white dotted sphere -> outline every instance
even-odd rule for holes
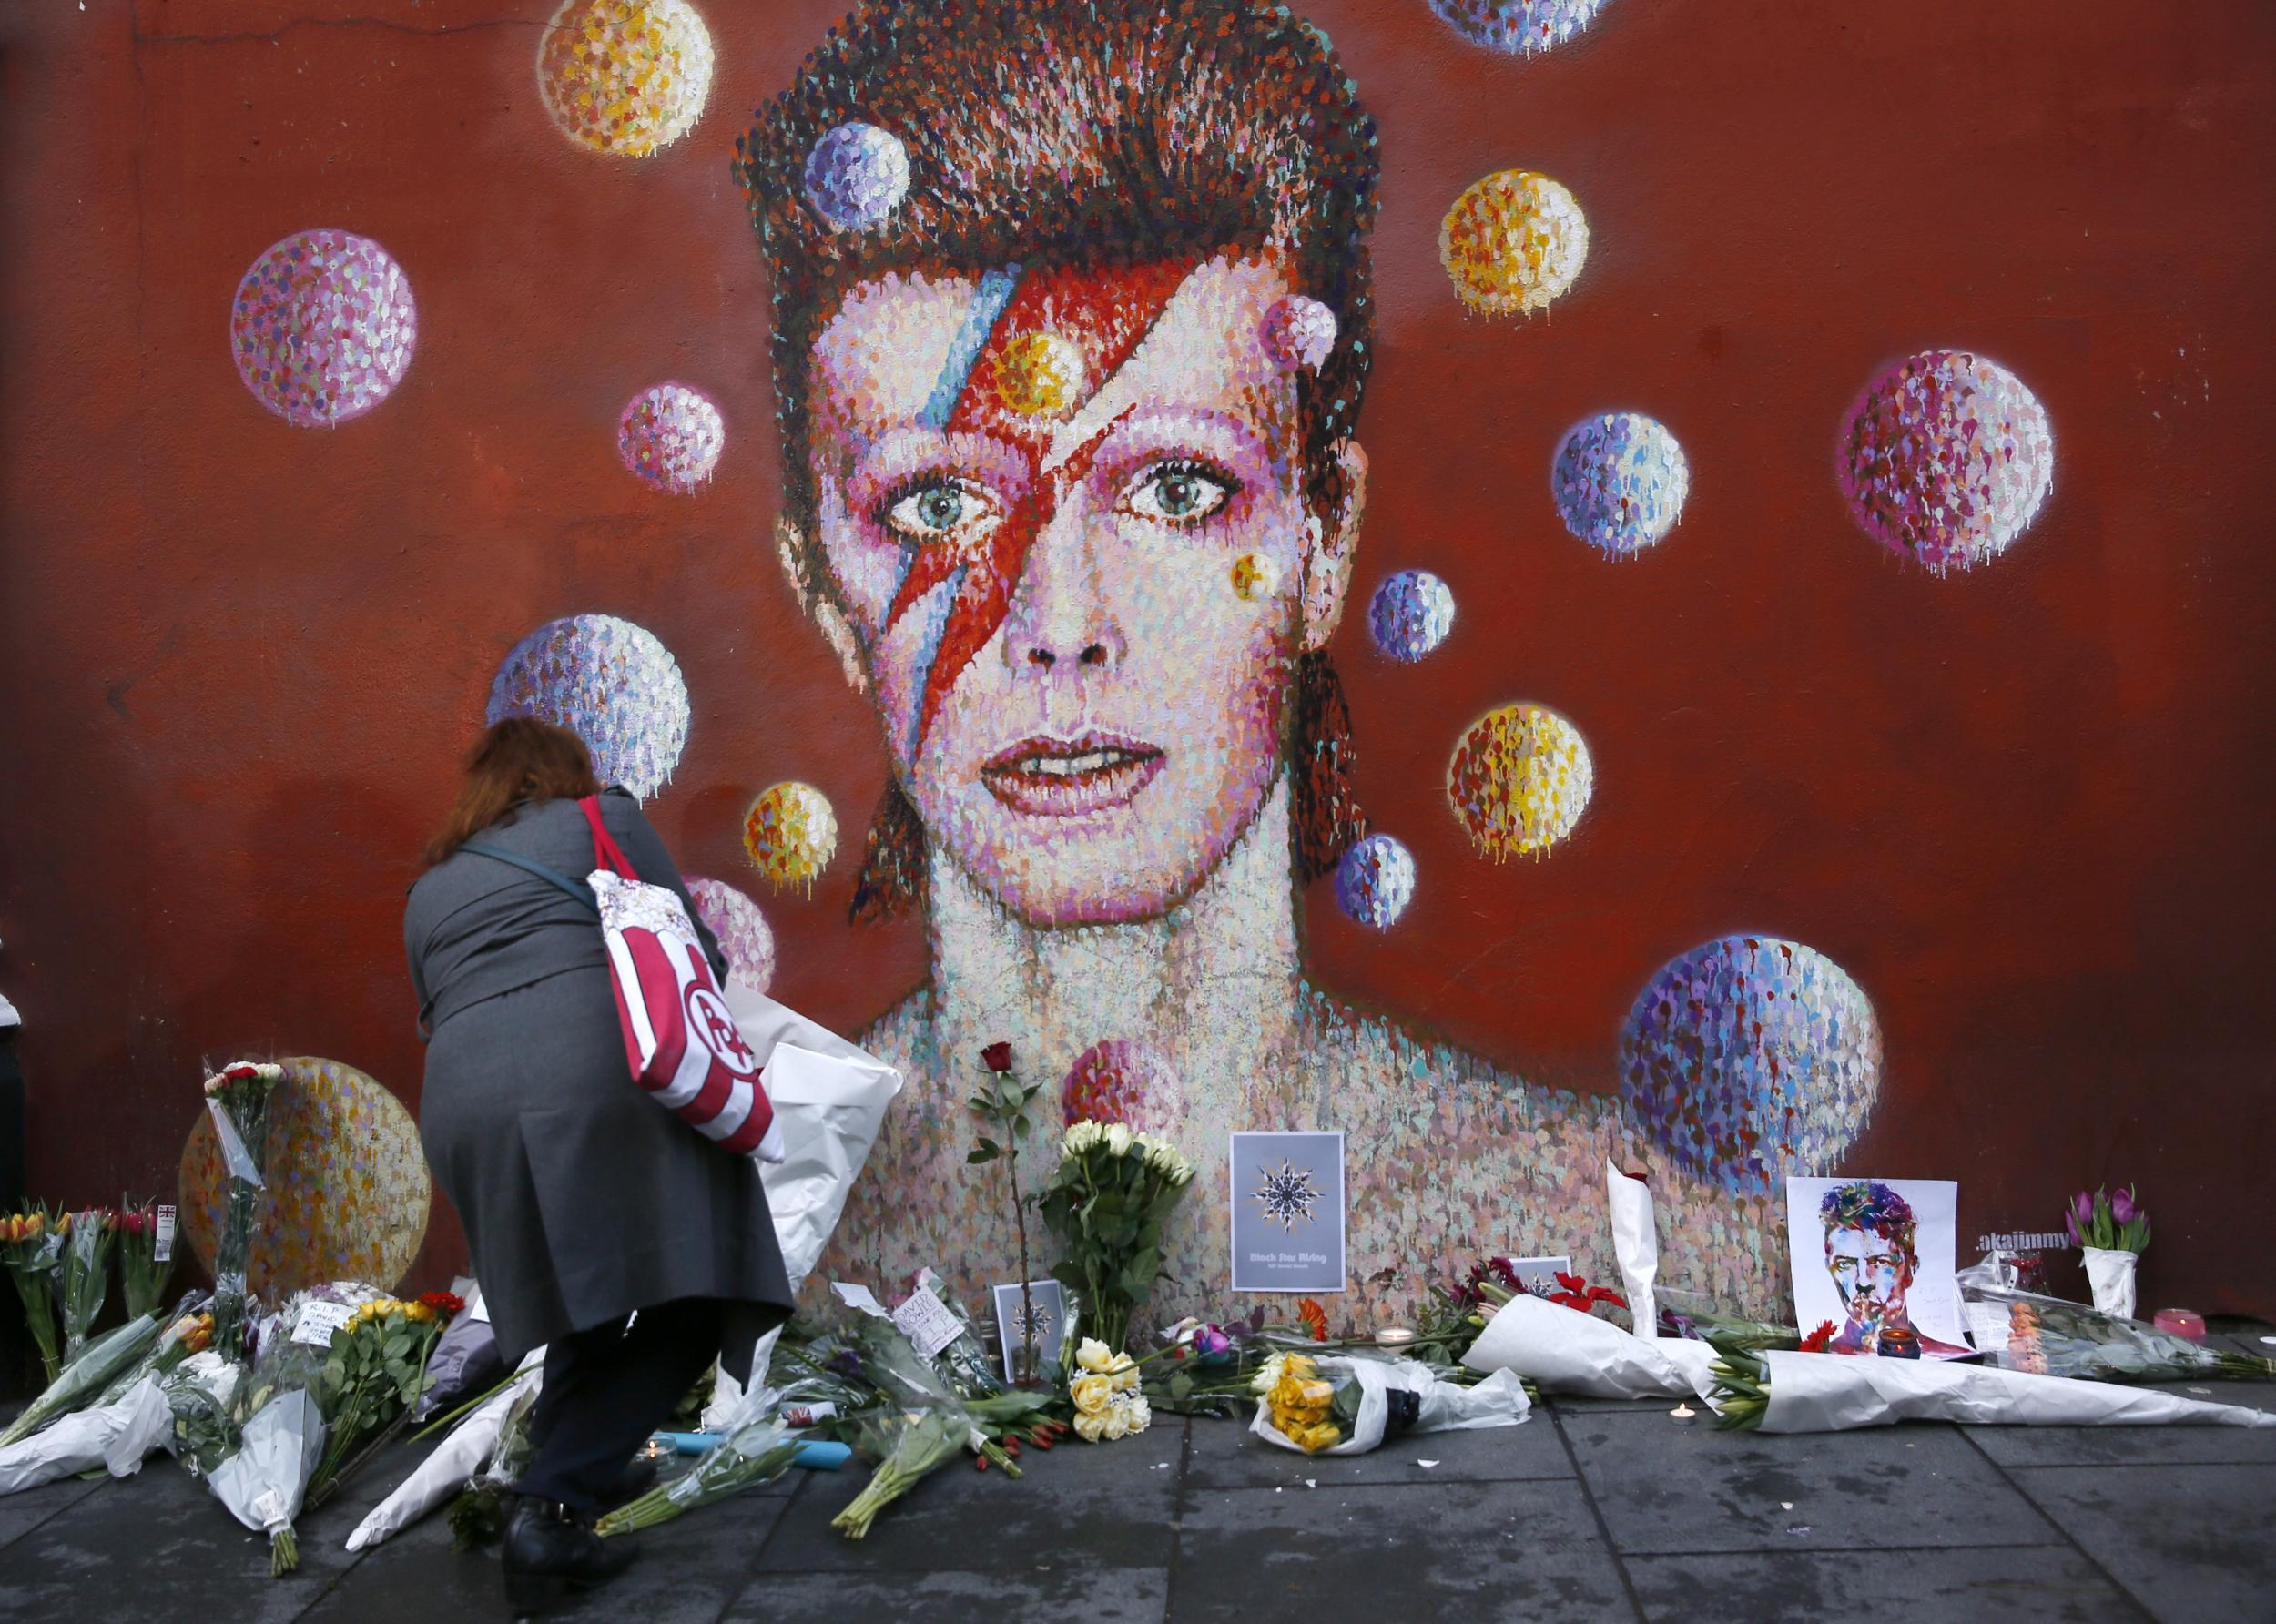
[[[1854,405],[1844,426],[1839,472],[1854,516],[1869,535],[1940,574],[1988,562],[2006,550],[2033,522],[2051,490],[2055,454],[2047,413],[2034,394],[2014,373],[1980,355],[1934,350],[1913,356],[1884,371]]]
[[[1433,10],[1458,33],[1474,43],[1501,51],[1529,55],[1561,45],[1589,26],[1607,0],[1431,0]]]
[[[908,150],[899,137],[878,127],[851,121],[830,129],[813,147],[803,175],[808,203],[832,226],[845,229],[863,229],[883,222],[903,200],[911,179]]]
[[[1688,463],[1681,446],[1662,425],[1636,412],[1613,412],[1592,417],[1571,428],[1562,442],[1552,463],[1551,484],[1555,504],[1572,534],[1614,558],[1629,557],[1661,540],[1678,521],[1689,490]]]
[[[1346,851],[1336,868],[1336,893],[1342,910],[1356,923],[1377,929],[1387,929],[1401,916],[1412,899],[1417,883],[1417,868],[1410,851],[1390,836],[1378,833],[1363,837]]]
[[[1369,604],[1368,624],[1373,641],[1386,656],[1406,663],[1417,663],[1437,648],[1449,634],[1455,614],[1454,595],[1442,579],[1427,571],[1401,571],[1389,575],[1379,584]]]
[[[731,979],[760,993],[768,990],[777,968],[775,937],[758,904],[745,893],[716,879],[689,875],[685,881],[703,923],[712,930],[727,959]]]
[[[716,405],[696,391],[676,382],[664,382],[641,391],[625,407],[618,425],[618,451],[625,466],[649,487],[671,494],[685,494],[698,489],[713,474],[724,447],[725,423]]]
[[[229,334],[233,358],[244,384],[265,407],[299,427],[334,426],[370,411],[387,397],[405,375],[416,340],[416,311],[409,282],[397,262],[377,242],[342,230],[319,229],[299,232],[276,243],[257,259],[240,281],[232,306]]]
[[[509,716],[528,716],[567,727],[584,740],[603,783],[621,786],[645,800],[668,780],[685,747],[690,717],[689,695],[676,660],[654,634],[630,622],[605,614],[583,614],[546,623],[509,652],[493,682],[486,716],[492,724]]]

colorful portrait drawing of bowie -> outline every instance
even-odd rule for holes
[[[1667,1272],[1756,1305],[1784,1274],[1772,1174],[1829,1168],[1870,1107],[1879,1049],[1826,1085],[1788,1075],[1743,1184],[1670,1132],[1693,1107],[1633,1111],[1619,1097],[1552,1091],[1336,998],[1306,979],[1299,895],[1367,829],[1347,777],[1355,743],[1329,648],[1350,607],[1368,485],[1361,404],[1375,343],[1369,246],[1377,184],[1375,130],[1324,36],[1282,8],[1224,0],[1123,6],[1095,0],[879,0],[835,31],[738,144],[737,163],[773,290],[773,369],[784,447],[781,567],[879,721],[891,784],[868,833],[855,917],[922,910],[930,976],[859,1039],[909,1079],[818,1274],[899,1285],[923,1264],[979,1286],[1014,1270],[1001,1167],[967,1168],[981,1048],[1009,1040],[1023,1076],[1051,1080],[1040,1147],[1073,1114],[1166,1132],[1204,1171],[1180,1211],[1153,1313],[1221,1314],[1228,1304],[1226,1146],[1233,1129],[1341,1129],[1348,1138],[1350,1318],[1411,1315],[1444,1271],[1488,1252],[1567,1254],[1590,1277],[1612,1274],[1603,1189],[1607,1159],[1653,1176]]]

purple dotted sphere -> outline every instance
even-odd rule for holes
[[[372,410],[398,385],[409,366],[416,338],[416,312],[410,284],[400,266],[378,243],[346,231],[316,228],[286,238],[258,257],[240,282],[230,312],[232,358],[246,386],[268,409],[299,427],[334,426]]]
[[[1824,953],[1788,939],[1732,936],[1708,942],[1665,965],[1642,990],[1627,1017],[1621,1045],[1621,1087],[1632,1117],[1692,1174],[1732,1192],[1774,1194],[1789,1173],[1814,1176],[1824,1172],[1861,1128],[1878,1089],[1884,1048],[1875,1011],[1855,981]]]
[[[2034,521],[2052,488],[2054,452],[2049,420],[2038,400],[2015,374],[1979,355],[1956,350],[1932,350],[1912,356],[1879,375],[1853,407],[1844,428],[1838,472],[1854,519],[1877,542],[1941,574],[1989,562],[2007,548]]]
[[[1312,370],[1322,366],[1332,353],[1338,333],[1338,322],[1333,310],[1320,301],[1303,295],[1292,295],[1276,302],[1264,324],[1264,341],[1268,356],[1283,370]]]
[[[730,979],[758,992],[767,991],[776,970],[775,937],[758,904],[745,893],[716,879],[689,875],[685,881],[702,922],[711,929],[727,960]]]
[[[1455,614],[1455,602],[1450,590],[1440,578],[1426,571],[1399,571],[1387,577],[1378,586],[1369,604],[1368,620],[1370,634],[1378,649],[1388,657],[1407,664],[1419,661],[1437,648],[1450,632]]]
[[[1569,431],[1552,463],[1551,484],[1555,504],[1571,533],[1613,558],[1631,557],[1661,539],[1680,518],[1689,488],[1688,463],[1681,446],[1661,424],[1636,412],[1614,412],[1590,418]]]
[[[848,122],[827,132],[810,151],[804,173],[805,190],[809,203],[829,224],[842,229],[863,229],[882,223],[904,200],[911,178],[908,150],[899,137],[882,128],[860,122]]]
[[[1417,882],[1417,868],[1409,850],[1390,836],[1378,833],[1363,837],[1346,851],[1336,868],[1336,893],[1342,910],[1356,922],[1372,929],[1386,929],[1397,921],[1412,900]]]
[[[605,614],[583,614],[547,623],[514,646],[495,675],[486,716],[493,724],[509,716],[529,716],[566,727],[584,740],[603,784],[621,786],[645,800],[668,780],[685,747],[690,717],[689,695],[676,660],[655,635],[633,623]]]
[[[1476,44],[1508,53],[1529,55],[1559,46],[1590,26],[1607,0],[1431,0],[1432,10],[1460,35]]]
[[[617,442],[624,465],[649,487],[669,494],[684,494],[695,491],[712,477],[725,443],[725,424],[717,407],[696,391],[676,382],[663,382],[642,391],[628,403],[619,420]]]

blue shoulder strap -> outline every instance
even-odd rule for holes
[[[492,858],[514,867],[543,879],[567,894],[589,910],[598,914],[598,905],[589,885],[574,879],[549,867],[503,849],[484,844],[470,841],[461,844],[460,850]]]

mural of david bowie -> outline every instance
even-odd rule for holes
[[[1875,1180],[1840,1185],[1827,1192],[1820,1206],[1826,1264],[1845,1308],[1844,1323],[1829,1345],[1832,1352],[1906,1358],[1970,1355],[1974,1350],[1927,1336],[1914,1326],[1905,1297],[1917,1272],[1916,1220],[1909,1203],[1894,1188]]]
[[[1368,241],[1377,179],[1374,129],[1321,33],[1282,10],[1226,0],[1125,6],[1099,0],[879,0],[832,34],[737,147],[773,296],[773,367],[785,451],[780,560],[794,591],[879,718],[891,783],[869,832],[855,917],[921,908],[930,930],[930,977],[859,1039],[909,1078],[817,1274],[897,1287],[926,1264],[972,1291],[1017,1273],[1002,1170],[966,1167],[982,1047],[1009,1040],[1023,1078],[1056,1082],[1083,1060],[1092,1105],[1168,1134],[1204,1168],[1174,1220],[1152,1314],[1221,1316],[1229,1299],[1227,1141],[1232,1129],[1342,1129],[1348,1147],[1348,1316],[1361,1325],[1415,1315],[1434,1280],[1489,1252],[1567,1254],[1590,1277],[1613,1275],[1603,1184],[1607,1158],[1653,1175],[1664,1271],[1763,1313],[1785,1265],[1774,1204],[1700,1184],[1624,1124],[1615,1099],[1545,1089],[1329,996],[1306,979],[1298,898],[1366,827],[1346,781],[1353,741],[1328,651],[1350,594],[1368,474],[1357,419],[1374,339]]]

